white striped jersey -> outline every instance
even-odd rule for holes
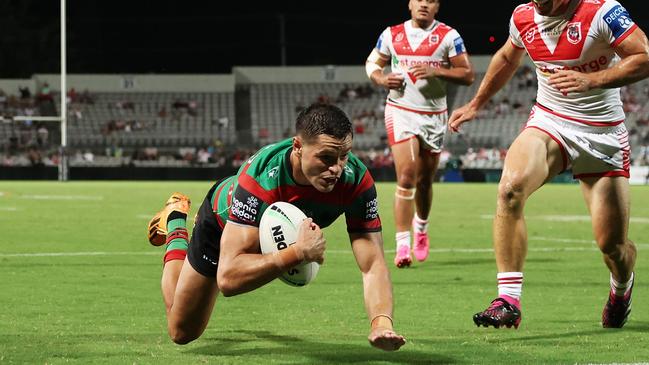
[[[463,40],[456,30],[439,21],[435,21],[426,29],[413,27],[411,19],[404,23],[386,28],[379,38],[376,47],[381,54],[390,58],[391,71],[404,74],[405,86],[403,90],[390,90],[387,102],[396,106],[413,111],[438,112],[446,110],[446,82],[437,78],[430,80],[417,80],[409,71],[411,66],[423,63],[436,68],[450,68],[450,58],[466,52]]]
[[[613,67],[620,59],[613,49],[637,28],[626,10],[616,0],[571,0],[565,15],[553,17],[539,15],[531,2],[526,4],[519,5],[514,11],[510,21],[510,40],[515,47],[524,48],[536,66],[536,72],[538,80],[537,103],[559,115],[563,115],[588,124],[615,123],[625,119],[619,89],[595,89],[584,92],[563,94],[547,82],[552,73],[559,69],[569,69],[586,73],[594,72]]]

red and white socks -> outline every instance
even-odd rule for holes
[[[630,290],[633,284],[634,277],[634,273],[632,273],[630,278],[627,282],[623,283],[618,282],[614,279],[612,273],[610,276],[610,284],[611,290],[614,294],[615,296],[620,297],[624,297],[626,293]]]
[[[523,277],[523,272],[502,272],[497,274],[498,286],[498,296],[504,299],[511,304],[516,306],[516,307],[520,308],[520,298],[522,293]]]
[[[422,219],[415,213],[413,221],[413,229],[415,233],[427,233],[428,231],[428,220],[424,219]]]
[[[407,246],[409,249],[411,245],[411,232],[409,231],[405,231],[403,232],[397,232],[395,236],[396,240],[396,248],[397,250],[403,245]]]

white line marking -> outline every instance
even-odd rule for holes
[[[531,215],[524,218],[531,220],[538,220],[560,222],[591,222],[591,217],[587,215],[543,215],[537,216]],[[638,223],[649,224],[649,218],[645,217],[631,217],[630,222],[634,223]],[[482,219],[491,220],[495,217],[493,215],[484,214],[479,216]]]
[[[0,253],[0,257],[63,257],[86,256],[153,256],[157,255],[162,256],[163,252],[159,250],[154,251],[148,251],[126,252],[121,251],[111,252],[61,252],[39,253]],[[531,252],[561,252],[568,251],[572,252],[593,251],[600,251],[595,247],[547,247],[533,248],[527,250]],[[493,248],[479,248],[469,249],[447,248],[432,248],[429,252],[434,253],[489,253],[493,252]],[[325,254],[348,254],[353,253],[351,249],[347,250],[327,250]],[[649,248],[649,244],[641,244],[636,246],[643,249]],[[394,253],[396,250],[385,250],[384,253]]]
[[[7,211],[14,212],[19,210],[15,207],[0,207],[0,211]]]
[[[557,242],[572,243],[580,243],[595,244],[595,241],[591,239],[592,240],[584,239],[575,239],[557,238],[549,237],[533,236],[535,237],[531,237],[527,238],[530,240],[547,241]]]
[[[19,197],[23,199],[40,200],[77,200],[98,201],[105,199],[103,196],[81,195],[22,195]]]
[[[116,256],[131,255],[135,256],[146,255],[162,255],[162,253],[158,251],[154,252],[69,252],[47,253],[10,253],[6,254],[0,253],[0,257],[58,257],[81,256]]]

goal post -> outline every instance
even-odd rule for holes
[[[67,65],[66,48],[67,44],[66,27],[66,0],[60,0],[60,15],[61,21],[60,28],[60,54],[61,58],[60,65],[60,121],[61,137],[60,154],[59,173],[58,175],[59,181],[67,181],[69,177],[68,169],[67,146]]]
[[[58,123],[61,134],[60,142],[58,146],[58,153],[59,157],[57,166],[58,168],[58,181],[67,181],[69,178],[69,163],[67,147],[67,141],[65,141],[66,132],[63,121],[64,119],[58,116],[14,116],[9,119],[17,126],[20,123],[29,122],[38,124],[43,123]],[[11,127],[18,130],[21,127]]]

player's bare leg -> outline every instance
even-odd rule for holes
[[[396,230],[396,246],[395,265],[400,268],[410,266],[412,260],[410,254],[410,243],[411,239],[410,234],[411,225],[414,215],[414,205],[417,177],[417,160],[419,153],[419,141],[415,136],[392,146],[391,147],[395,165],[397,181],[394,204],[394,214]]]
[[[417,178],[415,198],[415,214],[412,222],[414,237],[414,245],[413,250],[415,258],[419,261],[425,261],[429,253],[428,219],[431,209],[433,197],[433,182],[439,163],[439,153],[434,153],[424,148],[420,148],[417,164]]]
[[[582,191],[591,215],[593,230],[596,242],[603,254],[604,261],[611,272],[611,288],[608,299],[602,315],[602,323],[604,327],[611,327],[618,328],[623,326],[631,310],[631,296],[633,284],[633,274],[636,258],[636,248],[632,241],[628,239],[629,205],[629,192],[628,179],[621,177],[604,177],[600,178],[586,178],[581,181]]]
[[[219,291],[215,278],[209,278],[197,272],[189,263],[187,259],[183,260],[168,261],[163,270],[162,283],[162,291],[167,313],[168,330],[170,338],[177,344],[186,344],[198,338],[204,331],[209,321]]]
[[[164,263],[161,284],[163,299],[165,303],[169,334],[173,341],[179,344],[185,344],[199,337],[207,325],[218,291],[215,278],[207,278],[194,270],[186,259],[189,237],[186,227],[186,220],[191,204],[189,198],[181,193],[176,192],[168,199],[163,208],[151,220],[148,225],[148,234],[149,242],[155,246],[165,245]]]
[[[559,145],[544,132],[531,128],[523,131],[509,148],[498,189],[497,206],[493,227],[494,248],[498,272],[498,281],[499,295],[485,311],[475,314],[473,318],[476,325],[518,327],[521,317],[519,301],[522,289],[524,261],[527,253],[527,231],[524,216],[524,208],[527,198],[547,181],[558,174],[563,168],[563,159]]]

